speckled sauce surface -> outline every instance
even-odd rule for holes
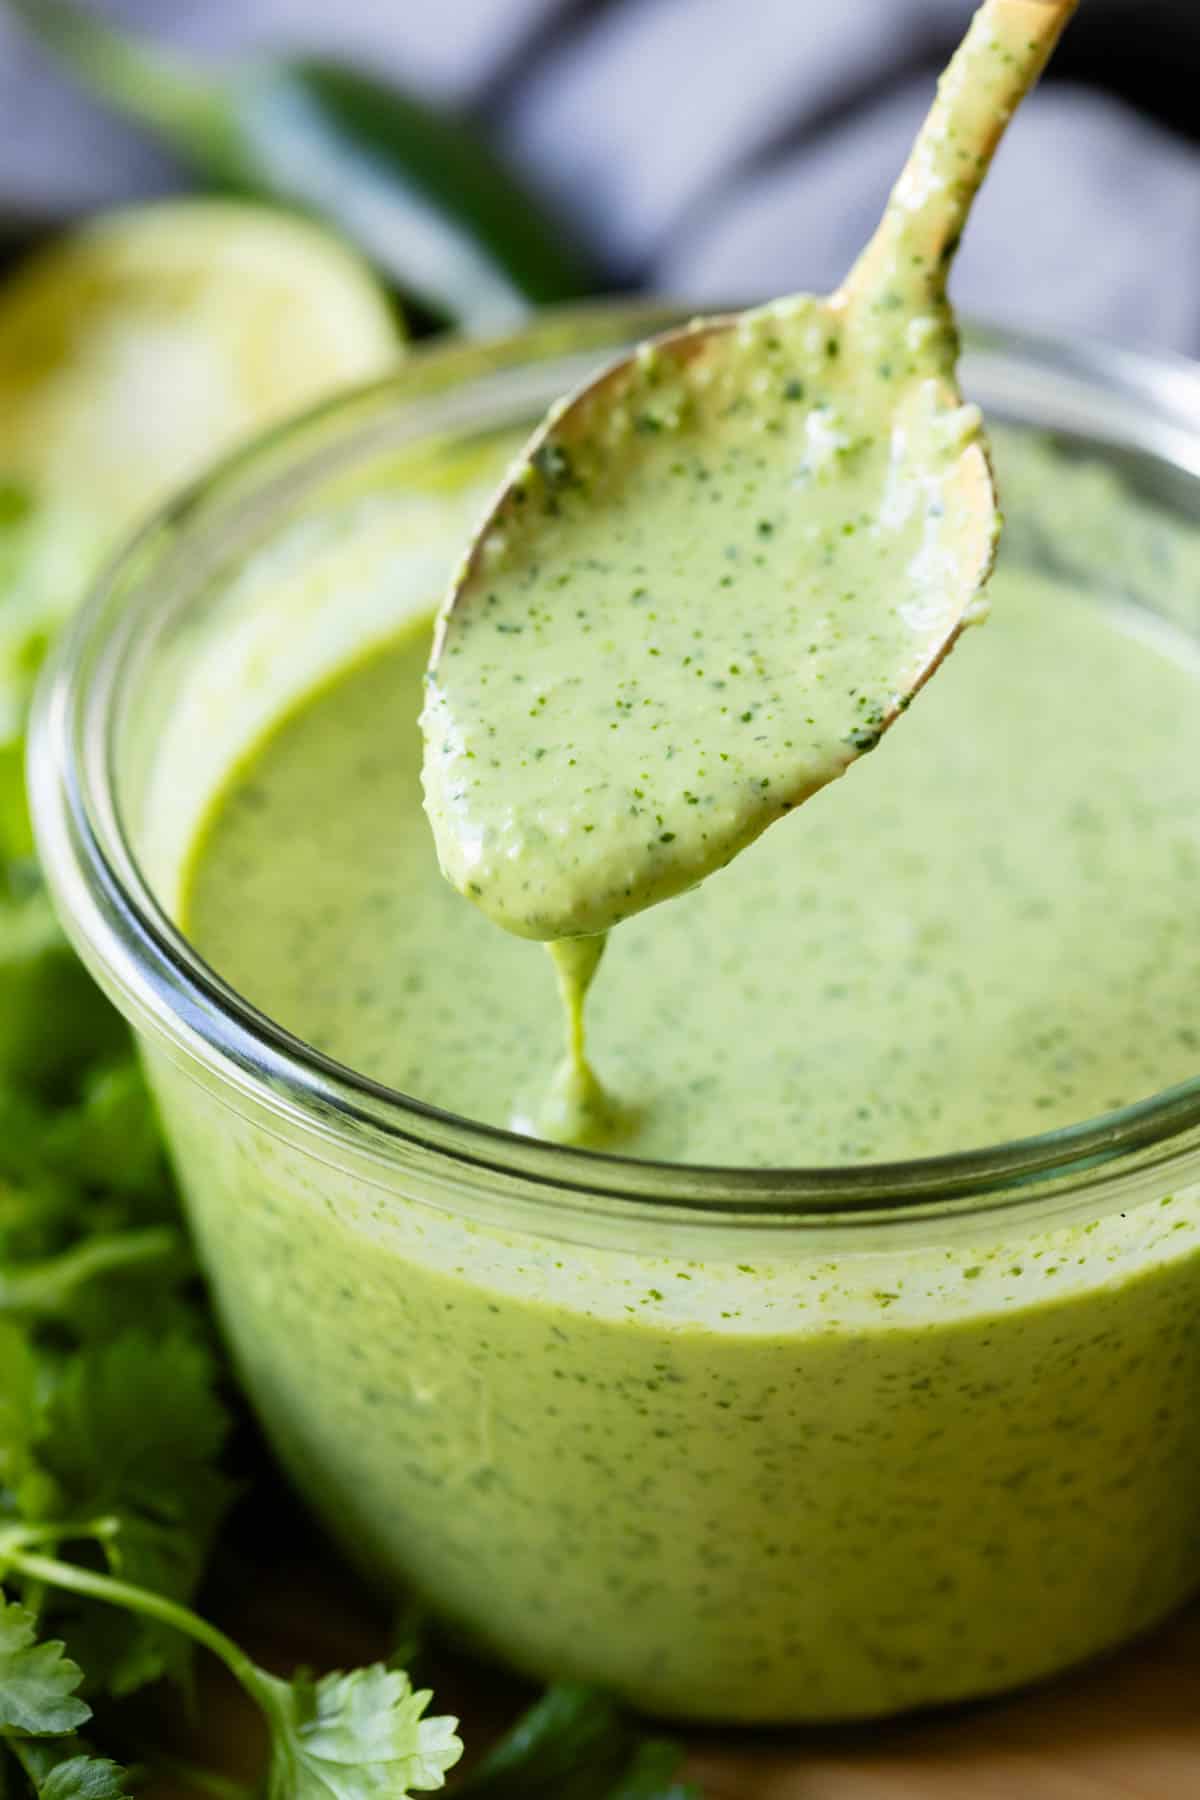
[[[709,1719],[776,1720],[862,1716],[1011,1687],[1087,1657],[1149,1624],[1200,1582],[1200,1189],[1153,1181],[1060,1218],[1031,1204],[1004,1217],[772,1240],[731,1228],[677,1242],[665,1224],[598,1234],[544,1199],[490,1225],[446,1170],[416,1156],[398,1172],[348,1172],[155,1057],[151,1069],[218,1304],[242,1373],[281,1456],[348,1553],[379,1577],[414,1584],[453,1629],[529,1671],[604,1680],[652,1711]],[[1110,475],[1018,439],[1001,457],[1012,522],[991,616],[874,756],[698,891],[621,927],[593,1001],[596,1056],[613,1088],[644,1108],[631,1150],[768,1162],[920,1152],[1062,1123],[1195,1070],[1197,816],[1195,546],[1189,533],[1132,504]],[[501,933],[440,882],[420,809],[416,716],[424,627],[327,683],[252,750],[217,798],[193,859],[186,923],[216,967],[291,1029],[385,1080],[499,1123],[554,1067],[560,1026],[552,972],[540,948]],[[314,561],[311,523],[301,559],[282,541],[261,551],[255,582],[302,582]],[[362,506],[323,522],[322,581],[342,529],[361,543]],[[1026,549],[1075,568],[1081,579],[1035,575],[1020,563]],[[1124,608],[1144,590],[1176,626]],[[406,522],[380,552],[402,567]],[[417,555],[432,555],[431,519],[423,514]]]
[[[1147,1096],[1200,1068],[1200,949],[1191,901],[1200,883],[1200,656],[1182,635],[1013,566],[996,575],[993,619],[964,642],[925,696],[871,757],[696,891],[626,923],[613,937],[589,1002],[589,1054],[606,1087],[627,1109],[623,1152],[676,1161],[808,1165],[945,1153],[1056,1128]],[[342,1062],[427,1102],[502,1126],[536,1108],[556,1063],[561,1027],[553,971],[539,947],[498,932],[441,879],[420,802],[417,725],[428,628],[348,674],[280,727],[225,793],[198,855],[189,901],[188,928],[211,962],[264,1012]]]
[[[377,1581],[413,1588],[456,1635],[538,1677],[600,1680],[650,1712],[713,1721],[801,1721],[869,1716],[1011,1688],[1086,1659],[1150,1625],[1200,1584],[1200,1189],[1150,1197],[1104,1219],[984,1221],[965,1243],[933,1224],[913,1242],[888,1233],[760,1248],[750,1230],[678,1251],[630,1226],[627,1251],[591,1244],[575,1220],[556,1233],[552,1204],[500,1230],[455,1214],[456,1194],[418,1166],[389,1184],[341,1175],[329,1162],[256,1127],[158,1058],[151,1069],[233,1356],[282,1460],[344,1550]]]
[[[749,316],[687,359],[653,348],[571,417],[572,429],[537,449],[519,473],[511,502],[483,540],[472,588],[443,620],[424,716],[426,801],[443,868],[455,885],[501,925],[526,936],[553,938],[600,931],[705,877],[872,746],[956,628],[976,588],[968,572],[990,557],[992,531],[967,555],[974,520],[954,481],[961,454],[980,437],[979,410],[956,405],[943,386],[954,339],[940,315],[910,318],[898,307],[866,335],[817,302],[788,302]]]
[[[945,73],[878,229],[839,291],[826,300],[803,294],[661,336],[553,409],[517,465],[455,580],[438,622],[424,715],[426,805],[448,880],[509,931],[546,940],[598,932],[701,881],[876,744],[969,618],[991,565],[998,525],[977,407],[962,404],[955,381],[958,341],[945,278],[998,138],[1046,59],[1072,6],[984,0]]]

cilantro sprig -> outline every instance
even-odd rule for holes
[[[247,1800],[392,1800],[441,1788],[462,1750],[454,1718],[429,1714],[430,1693],[388,1664],[282,1681],[189,1605],[234,1492],[221,1468],[228,1431],[220,1362],[167,1175],[157,1125],[129,1049],[88,1063],[71,1080],[26,1087],[0,1080],[0,1794],[45,1796],[45,1800],[114,1800],[128,1791],[125,1772],[78,1735],[104,1732],[107,1705],[165,1676],[187,1688],[196,1645],[216,1655],[259,1708],[268,1726],[269,1754],[261,1785]],[[675,1784],[678,1747],[643,1735],[614,1702],[591,1688],[564,1684],[550,1689],[455,1790],[472,1800],[686,1800],[693,1792]]]
[[[268,1760],[254,1792],[214,1774],[177,1765],[175,1780],[222,1800],[394,1800],[442,1788],[462,1751],[455,1718],[429,1714],[431,1695],[391,1663],[281,1680],[191,1606],[235,1489],[223,1471],[229,1421],[221,1393],[226,1379],[168,1175],[158,1124],[124,1025],[74,955],[56,923],[36,861],[24,784],[25,726],[33,680],[95,557],[85,538],[68,540],[31,491],[0,474],[0,1800],[123,1800],[141,1775],[109,1758],[111,1704],[165,1677],[187,1692],[195,1647],[215,1655],[262,1712],[268,1730]],[[679,1747],[644,1735],[612,1700],[593,1689],[566,1683],[549,1689],[453,1791],[469,1800],[698,1800],[675,1781]],[[420,1651],[415,1636],[402,1653],[409,1666]]]
[[[430,1690],[414,1691],[407,1675],[378,1663],[348,1673],[334,1672],[315,1681],[303,1672],[289,1683],[261,1668],[227,1635],[182,1604],[112,1577],[22,1547],[15,1535],[0,1541],[0,1566],[26,1579],[110,1605],[199,1644],[218,1657],[260,1709],[269,1728],[270,1750],[263,1794],[269,1800],[395,1800],[441,1788],[462,1751],[455,1718],[426,1716]],[[76,1693],[83,1676],[59,1640],[35,1642],[35,1618],[22,1607],[10,1603],[0,1614],[0,1731],[20,1761],[24,1738],[62,1738],[90,1720],[92,1710]],[[75,1782],[61,1793],[123,1793],[116,1764],[73,1754],[54,1766],[58,1783]]]
[[[77,1738],[109,1697],[123,1697],[164,1676],[187,1686],[193,1647],[201,1645],[219,1658],[261,1709],[270,1731],[270,1755],[261,1791],[267,1800],[367,1800],[435,1790],[462,1751],[453,1719],[425,1716],[431,1695],[384,1665],[287,1682],[263,1669],[189,1605],[234,1490],[221,1468],[229,1421],[220,1393],[220,1367],[165,1170],[159,1135],[139,1073],[127,1052],[119,1060],[95,1062],[67,1086],[0,1088],[0,1420],[0,1769],[7,1752],[9,1785],[54,1800],[106,1800],[125,1791],[123,1772]]]
[[[185,1774],[198,1790],[238,1800],[392,1800],[441,1788],[462,1751],[456,1719],[428,1713],[431,1695],[392,1665],[281,1680],[190,1606],[234,1491],[222,1468],[228,1430],[219,1358],[165,1162],[157,1120],[124,1030],[54,927],[32,863],[0,857],[0,1795],[48,1800],[121,1800],[131,1776],[79,1733],[106,1735],[109,1704],[165,1677],[187,1689],[196,1645],[217,1656],[259,1708],[267,1724],[270,1754],[254,1793],[205,1774]],[[676,1785],[677,1746],[644,1736],[612,1701],[592,1689],[567,1685],[551,1688],[455,1790],[478,1800],[687,1800],[693,1792]]]

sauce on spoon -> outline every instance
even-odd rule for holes
[[[877,231],[842,287],[831,297],[795,296],[743,314],[702,321],[643,346],[554,410],[511,474],[463,562],[438,620],[423,716],[425,800],[444,874],[500,925],[546,941],[587,937],[704,879],[878,742],[978,611],[999,527],[978,409],[963,405],[954,381],[958,339],[944,284],[965,219],[1007,121],[1045,63],[1075,0],[984,0],[947,71]],[[578,1024],[596,959],[558,956],[568,1010],[568,1080],[538,1129],[563,1138],[594,1137],[588,1119],[558,1104],[571,1091],[593,1096]]]

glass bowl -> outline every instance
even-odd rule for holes
[[[445,557],[415,549],[401,580],[306,582],[304,604],[255,573],[273,547],[348,532],[365,494],[417,507],[625,343],[673,316],[662,308],[612,306],[550,317],[500,345],[434,347],[385,380],[273,432],[164,510],[102,580],[46,673],[33,725],[31,781],[39,847],[67,932],[137,1034],[233,1359],[280,1459],[344,1551],[377,1582],[415,1590],[452,1632],[530,1675],[597,1680],[651,1713],[704,1720],[789,1722],[871,1716],[998,1691],[1051,1675],[1146,1629],[1200,1584],[1200,1081],[1050,1135],[924,1161],[827,1169],[722,1169],[649,1164],[519,1139],[381,1088],[291,1037],[230,990],[176,929],[179,868],[202,811],[231,763],[298,694],[438,597]],[[1185,364],[983,329],[968,335],[964,387],[1018,434],[1051,433],[1008,494],[1009,554],[1059,562],[1200,634],[1200,583],[1163,575],[1161,545],[1185,534],[1200,501],[1200,375]],[[1078,484],[1108,484],[1100,536],[1058,525]]]

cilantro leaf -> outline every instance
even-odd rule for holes
[[[207,1345],[193,1330],[177,1329],[160,1337],[135,1329],[104,1343],[80,1346],[64,1363],[48,1403],[39,1460],[58,1484],[69,1512],[79,1517],[106,1517],[116,1525],[102,1540],[110,1570],[125,1581],[173,1599],[187,1600],[198,1581],[216,1530],[233,1492],[216,1465],[227,1435],[228,1418],[215,1390],[215,1361]],[[89,1609],[63,1628],[74,1650],[114,1694],[125,1694],[165,1673],[185,1682],[191,1661],[188,1643],[166,1624],[126,1612]]]
[[[377,1663],[348,1674],[334,1671],[315,1682],[302,1675],[289,1684],[258,1670],[259,1695],[271,1725],[271,1752],[267,1800],[403,1800],[406,1795],[443,1788],[446,1773],[460,1758],[463,1746],[456,1733],[457,1720],[449,1717],[422,1717],[431,1697],[429,1690],[414,1690],[406,1674]]]
[[[20,1763],[40,1800],[123,1800],[127,1792],[123,1770],[108,1759],[93,1756],[83,1740],[72,1735],[50,1740],[9,1740],[9,1747]]]
[[[56,1764],[45,1781],[38,1786],[39,1800],[121,1800],[128,1793],[122,1769],[109,1759],[78,1755]]]
[[[608,1794],[605,1800],[701,1800],[700,1790],[692,1784],[680,1785],[673,1780],[683,1758],[678,1744],[662,1739],[649,1739],[641,1746],[624,1776]]]
[[[46,1143],[46,1156],[59,1173],[86,1186],[126,1196],[148,1197],[162,1204],[169,1192],[164,1151],[158,1121],[141,1070],[131,1054],[116,1060],[102,1062],[85,1071],[77,1105],[57,1110]]]
[[[229,1493],[227,1483],[213,1468],[227,1436],[228,1418],[216,1391],[216,1368],[209,1347],[198,1335],[179,1329],[160,1338],[134,1328],[70,1357],[62,1368],[47,1410],[47,1439],[40,1452],[81,1511],[131,1511],[155,1524],[206,1527]]]
[[[182,1235],[154,1111],[139,1067],[128,1054],[114,1062],[107,1059],[86,1071],[74,1100],[51,1106],[0,1081],[0,1312],[60,1318],[79,1337],[112,1337],[136,1302],[136,1317],[163,1329],[170,1320],[180,1281],[194,1269]]]
[[[600,1796],[624,1768],[629,1752],[629,1732],[619,1707],[606,1693],[583,1684],[562,1683],[552,1686],[522,1716],[461,1785],[462,1794],[474,1800],[532,1800],[534,1796],[557,1797],[571,1777],[582,1771],[591,1783],[579,1788],[579,1795]]]
[[[579,1683],[561,1683],[548,1688],[455,1791],[470,1800],[691,1800],[690,1791],[670,1784],[683,1756],[679,1746],[664,1739],[646,1739],[614,1699],[598,1688]]]
[[[24,1336],[17,1327],[4,1319],[0,1319],[0,1489],[15,1487],[23,1477],[30,1464],[35,1428],[36,1391],[37,1375],[35,1361]]]
[[[76,1074],[96,1057],[125,1049],[128,1042],[126,1027],[66,943],[43,888],[25,886],[13,893],[10,879],[0,889],[0,1080],[49,1090]]]
[[[45,1166],[37,1149],[43,1120],[40,1109],[24,1097],[7,1090],[0,1083],[0,1274],[16,1267],[17,1259],[41,1257],[57,1249],[71,1230],[78,1201],[71,1188]]]
[[[75,1696],[83,1671],[65,1655],[62,1641],[38,1642],[35,1617],[16,1602],[1,1602],[0,1607],[0,1730],[35,1735],[58,1735],[73,1731],[91,1716],[91,1708]]]

